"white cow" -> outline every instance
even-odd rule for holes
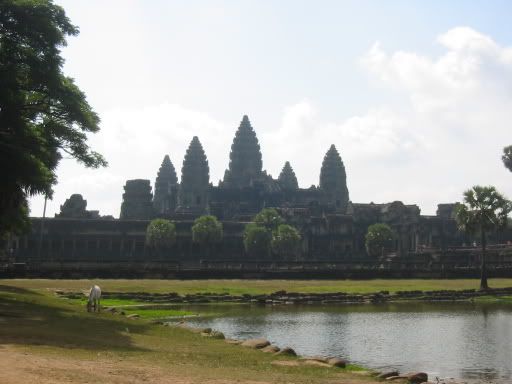
[[[91,309],[94,312],[100,312],[100,308],[101,290],[99,286],[97,285],[93,285],[90,289],[88,298],[87,309],[88,312],[91,312]]]

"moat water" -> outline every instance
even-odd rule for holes
[[[457,382],[486,383],[512,383],[512,304],[456,303],[443,304],[415,303],[396,304],[327,306],[226,306],[224,316],[193,320],[192,323],[222,331],[227,337],[243,339],[262,336],[280,347],[291,346],[299,355],[319,355],[343,357],[354,363],[376,369],[397,368],[400,372],[415,371],[428,372],[430,381],[436,382],[435,377],[446,379],[454,378]],[[212,312],[218,312],[218,308],[208,306]],[[205,312],[205,307],[201,307],[198,311]]]

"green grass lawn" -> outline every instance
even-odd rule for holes
[[[107,298],[101,300],[101,305],[104,310],[109,307],[115,307],[119,312],[122,311],[127,315],[136,314],[140,315],[140,317],[148,319],[155,319],[186,316],[197,315],[197,313],[185,310],[172,308],[172,305],[167,305],[149,304],[141,301],[119,298]],[[85,296],[79,299],[62,297],[61,300],[65,301],[71,304],[85,308],[87,303],[87,299]]]
[[[480,296],[482,297],[478,297],[474,298],[474,301],[477,302],[497,302],[512,303],[512,296],[498,296],[500,297],[492,296]]]
[[[190,311],[171,308],[167,308],[163,305],[148,304],[140,301],[125,299],[109,299],[101,299],[101,305],[104,310],[109,307],[115,307],[119,312],[122,311],[127,315],[132,314],[139,314],[141,318],[154,319],[176,317],[195,315],[196,313]],[[87,298],[73,299],[69,299],[64,297],[60,300],[66,301],[72,305],[81,306],[79,307],[86,308]]]
[[[104,307],[121,306],[136,305],[140,305],[144,304],[143,302],[129,299],[106,298],[101,300],[101,306]],[[83,298],[77,299],[71,299],[63,298],[63,300],[67,300],[71,303],[75,305],[80,305],[85,307],[88,301],[85,295]]]
[[[309,367],[305,366],[293,367],[276,366],[271,363],[276,360],[294,360],[293,358],[277,357],[216,340],[207,339],[183,329],[154,325],[144,319],[132,320],[105,312],[99,314],[86,312],[84,306],[74,300],[62,299],[53,293],[53,288],[75,290],[87,287],[91,281],[41,280],[1,280],[0,285],[0,344],[22,351],[26,364],[30,366],[31,356],[51,356],[51,361],[76,361],[76,369],[65,373],[67,382],[82,382],[84,373],[80,371],[80,361],[94,361],[112,366],[113,371],[121,372],[125,369],[135,369],[164,377],[175,377],[177,382],[224,382],[229,383],[262,381],[266,383],[369,383],[374,381],[368,376],[354,372],[358,367],[350,366],[346,369]],[[150,281],[133,281],[134,289],[128,281],[110,281],[98,281],[113,290],[122,287],[127,290],[140,290],[141,286],[150,285],[156,288],[160,285]],[[148,314],[155,315],[173,313],[174,309],[164,310],[148,309]],[[163,291],[176,286],[172,284],[158,288]],[[143,310],[137,308],[136,312],[142,315]]]
[[[139,307],[137,308],[123,308],[123,310],[127,315],[132,314],[139,314],[142,318],[153,319],[161,319],[173,317],[190,316],[196,314],[193,312],[184,310],[168,309],[155,309]]]
[[[24,288],[44,290],[60,289],[70,291],[77,291],[89,288],[93,284],[98,284],[103,291],[164,293],[175,292],[183,295],[208,292],[236,295],[247,294],[266,294],[281,290],[285,290],[289,292],[314,293],[340,292],[355,293],[366,293],[386,290],[391,292],[413,290],[448,290],[479,289],[479,279],[453,279],[449,280],[411,279],[404,279],[344,280],[197,280],[142,280],[110,279],[79,280],[14,279],[10,280],[0,280],[0,284],[7,284]],[[512,279],[489,279],[490,288],[512,287]]]

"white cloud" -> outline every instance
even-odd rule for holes
[[[406,52],[400,51],[389,54],[383,51],[378,41],[360,60],[370,73],[391,86],[406,93],[410,98],[416,112],[438,112],[454,111],[460,108],[461,102],[465,107],[471,106],[472,111],[475,104],[486,103],[499,97],[510,97],[512,81],[512,48],[500,46],[489,37],[467,27],[456,27],[437,37],[437,42],[447,49],[445,53],[437,58],[430,58],[414,52]],[[484,91],[486,98],[482,97]]]
[[[304,180],[311,182],[311,174],[317,177],[322,155],[331,142],[336,144],[346,165],[351,198],[358,202],[399,200],[420,205],[424,213],[434,214],[437,203],[460,200],[463,191],[474,184],[491,184],[512,197],[511,177],[500,161],[501,148],[511,142],[512,100],[512,48],[501,46],[491,38],[466,27],[456,27],[439,36],[436,41],[446,50],[438,57],[429,57],[417,52],[386,52],[377,41],[359,61],[371,76],[389,88],[389,92],[402,94],[406,102],[399,105],[386,102],[368,109],[366,113],[337,122],[322,121],[316,108],[305,101],[287,109],[280,130],[272,136],[274,146],[281,144],[295,168],[300,184],[305,185]],[[294,148],[299,148],[301,156],[292,157]]]
[[[380,108],[368,111],[366,115],[360,116],[355,116],[348,119],[337,128],[342,139],[347,144],[344,153],[350,154],[350,157],[359,160],[377,158],[383,159],[389,157],[393,157],[397,155],[403,155],[415,149],[420,143],[420,138],[415,136],[408,125],[407,119],[388,108]]]
[[[512,48],[501,46],[491,38],[467,27],[456,27],[439,36],[436,41],[447,50],[438,57],[428,57],[415,52],[396,52],[389,54],[377,43],[365,54],[361,61],[364,67],[374,76],[395,91],[401,92],[411,101],[399,113],[414,134],[423,138],[425,146],[424,158],[418,164],[417,174],[428,189],[437,184],[441,186],[443,193],[436,192],[422,198],[419,194],[415,200],[422,201],[432,213],[435,200],[460,199],[461,191],[476,183],[493,184],[510,195],[510,182],[499,160],[501,148],[511,141],[512,101]]]

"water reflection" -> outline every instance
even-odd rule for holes
[[[432,377],[455,378],[488,382],[510,382],[512,378],[512,306],[504,304],[483,304],[461,303],[439,304],[417,303],[411,304],[394,304],[337,306],[283,306],[273,307],[251,306],[236,306],[229,309],[224,317],[199,320],[195,322],[223,331],[228,337],[241,338],[264,336],[280,346],[290,346],[303,355],[335,355],[363,365],[375,368],[396,368],[402,371],[415,370],[425,371]],[[198,311],[205,312],[205,306]]]

